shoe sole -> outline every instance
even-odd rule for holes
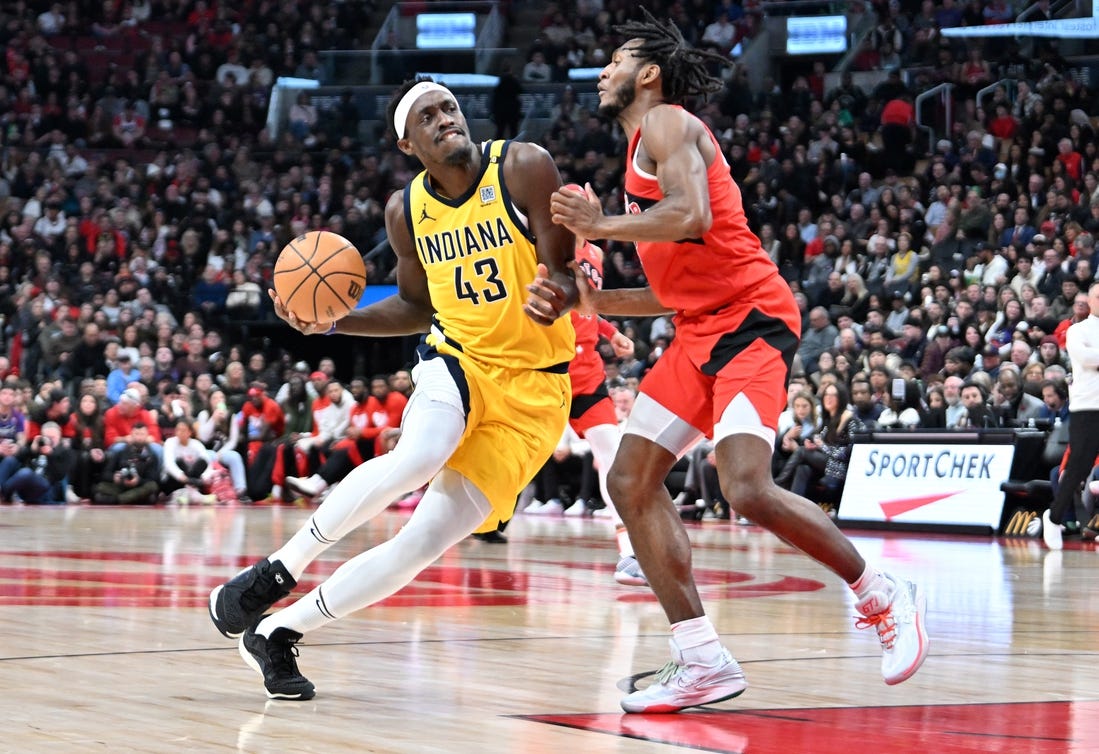
[[[614,579],[618,584],[630,586],[646,587],[650,585],[644,577],[634,577],[627,574],[616,572],[614,576]]]
[[[238,642],[238,652],[247,665],[251,668],[263,679],[264,675],[259,663],[246,647],[242,635]],[[264,683],[264,688],[266,696],[271,699],[280,700],[303,701],[311,699],[315,696],[315,690],[309,693],[287,694],[274,693],[267,689]]]
[[[313,498],[321,494],[320,491],[315,492],[308,489],[304,486],[290,481],[287,478],[286,486],[292,490],[306,497]]]
[[[916,617],[915,624],[919,637],[920,649],[917,657],[911,665],[897,677],[883,679],[887,685],[897,685],[911,678],[920,668],[928,656],[929,648],[929,639],[923,620],[926,610],[926,596],[921,586],[916,585],[916,594],[914,600],[916,608]]]
[[[217,599],[225,585],[219,585],[210,594],[208,608],[210,617],[213,623],[219,632],[227,638],[232,639],[238,639],[244,634],[243,630],[235,633],[229,630],[224,621],[219,618],[217,614]]]
[[[741,695],[747,690],[748,686],[746,682],[742,688],[730,694],[716,698],[682,705],[664,704],[645,706],[639,706],[631,709],[625,700],[621,701],[621,706],[624,711],[631,714],[668,714],[695,707],[699,707],[731,700]]]

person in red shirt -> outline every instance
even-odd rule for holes
[[[282,498],[282,490],[272,486],[272,475],[277,449],[276,440],[284,434],[286,426],[285,413],[277,401],[267,395],[265,385],[253,381],[247,392],[247,399],[240,412],[241,436],[245,438],[247,453],[245,461],[247,469],[248,496],[255,500],[263,500],[270,496],[277,500]]]
[[[904,93],[887,102],[883,108],[880,116],[883,160],[886,167],[901,171],[908,167],[911,160],[907,150],[913,139],[914,111],[911,94]]]
[[[388,377],[379,374],[372,379],[369,393],[362,378],[354,378],[348,387],[353,403],[350,410],[350,420],[344,437],[334,443],[323,464],[309,477],[286,476],[287,485],[293,489],[314,498],[320,497],[333,485],[344,478],[351,470],[374,457],[386,454],[400,433],[400,421],[408,400],[406,396],[390,389]]]
[[[60,389],[51,390],[43,404],[32,407],[26,418],[25,437],[32,438],[41,434],[41,426],[48,422],[56,422],[61,428],[61,434],[63,438],[74,439],[77,435],[77,427],[76,418],[71,409],[71,400],[67,393]]]
[[[1059,347],[1062,351],[1067,348],[1066,341],[1068,328],[1077,323],[1087,319],[1090,314],[1090,309],[1085,291],[1075,294],[1073,304],[1071,317],[1060,321],[1052,334],[1057,341]]]
[[[374,455],[382,455],[390,450],[393,443],[400,433],[400,421],[409,398],[402,393],[392,389],[388,377],[384,375],[376,375],[371,379],[369,396],[365,410],[369,413],[371,426],[363,426],[363,437],[374,439]]]
[[[673,660],[653,683],[621,700],[626,712],[668,712],[736,697],[748,687],[744,675],[705,614],[691,571],[690,542],[664,481],[679,457],[705,435],[712,435],[721,490],[739,513],[805,552],[841,576],[854,592],[861,627],[875,627],[883,650],[882,673],[887,684],[903,682],[919,669],[927,655],[926,600],[918,586],[873,568],[818,506],[773,484],[770,461],[800,331],[800,316],[795,297],[747,224],[740,193],[716,138],[703,122],[680,106],[686,98],[718,92],[723,83],[708,72],[707,65],[724,59],[690,47],[673,23],[656,21],[645,9],[646,21],[626,23],[616,29],[627,42],[617,49],[598,79],[600,115],[616,118],[628,140],[625,183],[627,215],[604,216],[597,202],[568,190],[556,190],[551,199],[552,219],[581,237],[634,242],[650,287],[598,291],[581,284],[581,311],[640,317],[673,313],[677,336],[643,379],[607,484],[627,527],[641,566],[672,627]],[[541,296],[538,279],[528,289]]]
[[[125,448],[131,441],[131,435],[135,424],[144,423],[148,430],[148,445],[159,460],[163,458],[162,438],[155,412],[145,408],[143,397],[137,387],[127,387],[122,393],[117,404],[104,412],[104,441],[108,449],[108,454],[117,452]]]
[[[996,111],[995,116],[989,124],[988,131],[1001,141],[1009,141],[1013,139],[1018,129],[1018,121],[1011,115],[1008,104],[1003,103],[996,104]]]
[[[333,450],[347,450],[352,463],[356,466],[373,457],[387,452],[391,437],[399,434],[400,419],[408,398],[390,390],[386,378],[377,376],[371,381],[370,392],[364,378],[354,378],[348,386],[354,402],[351,409],[349,425],[345,437],[334,445]],[[384,389],[379,387],[379,380],[385,381]]]
[[[1062,138],[1058,143],[1058,149],[1057,160],[1063,164],[1065,171],[1073,180],[1077,182],[1081,180],[1083,171],[1083,158],[1081,154],[1073,149],[1073,144],[1071,139],[1067,138]]]

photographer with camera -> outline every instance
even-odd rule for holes
[[[40,432],[16,455],[22,465],[0,484],[0,498],[10,502],[16,494],[24,502],[30,504],[61,504],[65,503],[64,482],[75,463],[75,453],[62,440],[61,426],[51,421],[42,425]]]
[[[94,489],[93,502],[99,504],[151,504],[156,502],[159,492],[160,460],[151,448],[149,427],[143,422],[135,422],[130,429],[129,440],[120,447],[110,452],[102,480]]]

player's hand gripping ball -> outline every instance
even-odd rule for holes
[[[276,261],[273,276],[274,289],[283,307],[301,323],[333,322],[345,316],[356,307],[366,286],[366,270],[361,254],[351,242],[338,234],[326,231],[310,231],[291,240],[281,251]]]

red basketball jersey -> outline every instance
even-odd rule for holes
[[[718,154],[706,172],[713,225],[702,237],[671,242],[637,242],[636,248],[647,278],[658,300],[679,313],[694,316],[719,310],[779,273],[748,225],[739,188],[731,177],[729,166],[712,132],[703,125]],[[635,161],[642,134],[639,128],[629,145],[625,178],[626,212],[640,214],[663,198],[656,176],[640,170]]]
[[[570,315],[576,335],[575,355],[569,366],[569,371],[574,395],[590,392],[605,380],[605,371],[602,358],[597,349],[599,338],[599,320],[597,316],[585,317],[572,310]],[[593,287],[602,289],[603,273],[602,256],[598,248],[587,242],[584,246],[576,251],[576,261],[586,273]]]

